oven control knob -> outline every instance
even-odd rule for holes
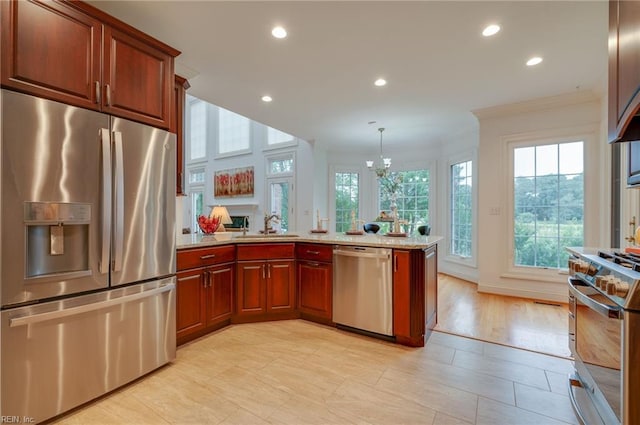
[[[607,286],[607,294],[617,296],[623,298],[628,294],[630,288],[628,283],[623,282],[619,279],[617,279],[613,282],[610,282]]]
[[[595,279],[595,285],[596,287],[604,290],[606,288],[608,280],[606,276],[597,276]]]

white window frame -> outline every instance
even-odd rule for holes
[[[596,169],[597,165],[596,159],[599,127],[594,125],[575,128],[536,132],[503,137],[504,153],[506,157],[508,166],[505,185],[508,194],[505,224],[508,241],[503,267],[505,271],[500,277],[520,279],[532,279],[555,282],[559,280],[559,274],[566,274],[565,270],[539,268],[535,267],[514,265],[514,180],[514,157],[513,152],[514,148],[583,141],[583,150],[584,172],[583,178],[584,190],[584,240],[585,246],[590,246],[589,242],[596,239],[599,226],[597,222],[597,190],[587,190],[588,187],[599,187],[598,172],[588,172]]]
[[[271,208],[271,200],[270,185],[273,183],[287,182],[290,186],[288,211],[289,222],[287,231],[291,232],[296,230],[296,190],[295,192],[296,180],[297,160],[295,151],[283,151],[269,155],[265,155],[265,186],[264,190],[265,196],[265,213],[270,214]],[[272,161],[293,159],[293,171],[280,173],[271,173],[270,165]]]
[[[473,268],[477,268],[478,238],[478,212],[478,171],[477,150],[474,150],[449,157],[447,163],[447,167],[446,174],[447,178],[446,205],[446,231],[444,232],[446,236],[446,251],[443,258],[448,262]],[[453,236],[452,231],[452,196],[453,194],[451,169],[453,165],[469,161],[472,163],[472,220],[471,257],[464,257],[457,255],[451,253]]]
[[[331,212],[330,221],[327,227],[331,231],[336,232],[337,219],[336,210],[336,181],[335,177],[337,173],[341,173],[358,174],[358,211],[359,215],[363,215],[363,172],[362,168],[355,167],[340,167],[332,166],[330,169],[330,190],[329,209]],[[359,224],[356,225],[359,229]],[[357,219],[362,217],[356,217]]]

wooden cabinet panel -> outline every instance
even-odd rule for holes
[[[170,131],[176,134],[176,189],[177,195],[185,195],[184,190],[184,117],[186,97],[186,91],[190,86],[187,80],[176,74],[174,88],[173,109],[171,119],[171,127]]]
[[[237,278],[236,282],[237,290],[237,314],[257,314],[266,312],[265,288],[266,270],[266,263],[261,261],[259,262],[243,262],[237,264]]]
[[[157,127],[169,129],[171,122],[171,111],[174,82],[173,63],[173,57],[129,35],[114,28],[106,26],[104,32],[105,41],[104,46],[104,90],[103,111],[149,124]]]
[[[208,281],[207,304],[207,325],[215,324],[230,318],[232,313],[232,298],[234,279],[234,264],[214,267],[206,271],[207,275],[206,280]]]
[[[393,323],[394,335],[410,335],[411,331],[410,326],[410,318],[411,310],[405,307],[410,305],[411,290],[410,277],[410,252],[393,249],[393,297],[394,301],[393,316]]]
[[[276,312],[288,310],[292,312],[295,308],[295,304],[294,261],[270,261],[266,264],[267,270],[267,303],[266,308],[267,312]]]
[[[307,261],[299,261],[297,266],[298,288],[298,308],[303,313],[331,320],[332,318],[332,287],[333,269],[332,264]]]
[[[99,90],[101,62],[102,24],[97,20],[64,3],[49,1],[41,2],[31,1],[0,1],[2,19],[1,23],[2,51],[2,85],[43,97],[91,109],[99,109],[96,95]]]
[[[204,329],[206,322],[205,305],[203,293],[205,291],[204,282],[204,276],[201,269],[197,269],[184,272],[177,272],[176,321],[177,338],[180,339],[185,337],[185,336]]]

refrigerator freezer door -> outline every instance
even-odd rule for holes
[[[5,310],[1,314],[1,353],[2,363],[0,413],[3,417],[31,418],[38,423],[100,396],[153,370],[174,359],[176,354],[175,303],[175,277],[165,279],[32,306]]]
[[[175,274],[175,208],[176,138],[174,134],[145,125],[118,118],[112,118],[112,152],[114,176],[113,181],[113,225],[111,287]]]
[[[109,117],[106,115],[6,90],[1,90],[1,162],[0,228],[1,248],[0,280],[2,284],[0,303],[3,306],[108,287],[108,273],[100,273],[103,234],[102,193],[102,166],[100,128],[109,128]],[[52,229],[57,237],[56,249],[51,251]],[[110,220],[108,208],[106,218]]]

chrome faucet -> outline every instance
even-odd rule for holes
[[[245,236],[247,231],[247,224],[248,218],[249,217],[245,216],[243,218],[243,225],[242,229],[243,233],[243,236]]]
[[[265,214],[264,221],[264,234],[267,235],[268,231],[269,224],[272,220],[274,223],[278,223],[278,220],[280,220],[280,216],[276,214],[273,214],[269,215]]]

